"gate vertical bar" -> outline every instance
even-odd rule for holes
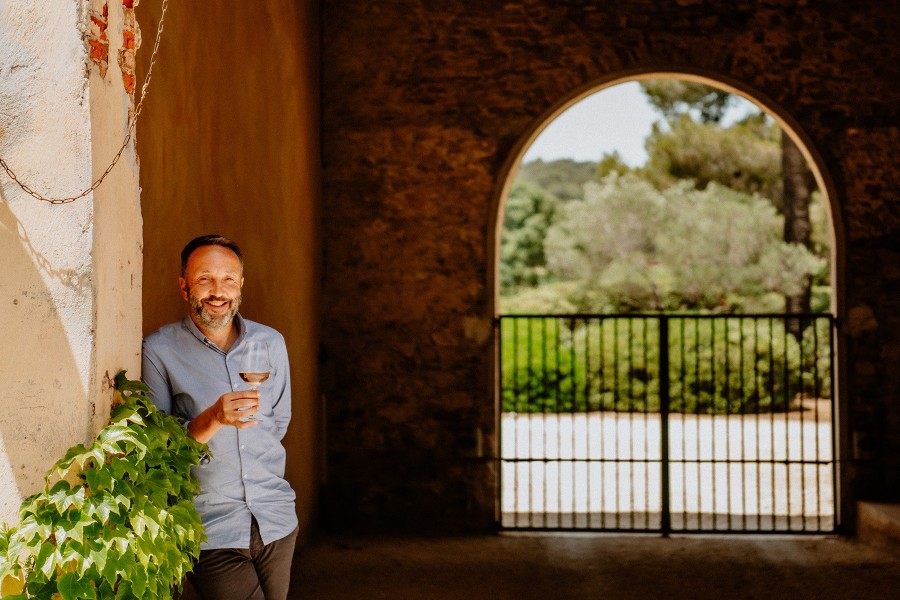
[[[630,528],[635,529],[636,514],[635,509],[635,477],[637,464],[635,460],[635,434],[634,417],[635,409],[633,373],[635,368],[633,319],[628,319],[627,324],[628,346],[627,344],[628,356],[627,370],[628,392],[628,417],[629,429],[628,440],[629,446],[628,450],[629,482],[628,502],[630,509]]]
[[[535,375],[533,352],[533,319],[526,319],[527,329],[527,345],[528,385],[527,401],[529,408],[529,417],[532,409],[530,408],[534,403],[532,382]],[[528,471],[528,487],[527,491],[528,495],[528,527],[534,527],[534,500],[533,484],[535,477],[533,460],[526,463]],[[533,448],[533,436],[531,423],[531,419],[529,418],[527,432],[527,448],[525,455],[530,459],[532,458]]]
[[[842,528],[839,497],[840,485],[840,458],[838,454],[838,447],[836,421],[837,416],[835,372],[836,368],[835,354],[836,330],[839,324],[835,316],[828,315],[829,331],[829,384],[830,388],[829,395],[831,435],[832,485],[832,499],[833,507],[832,530]]]
[[[659,316],[659,383],[661,458],[661,531],[664,536],[668,536],[671,531],[670,498],[669,449],[669,420],[670,398],[669,367],[669,351],[668,318],[664,316]]]
[[[494,340],[494,355],[496,362],[497,375],[494,379],[494,392],[497,402],[494,408],[494,419],[497,430],[497,446],[500,450],[495,457],[497,468],[497,473],[500,483],[494,491],[494,520],[502,527],[506,526],[503,513],[503,470],[506,466],[503,453],[503,390],[506,386],[503,380],[503,316],[494,318],[493,328]],[[513,368],[513,373],[517,372]]]

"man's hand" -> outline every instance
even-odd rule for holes
[[[244,420],[258,413],[259,395],[259,390],[242,390],[223,395],[211,408],[215,409],[216,420],[221,424],[244,428],[256,425],[259,422],[252,420]]]
[[[259,425],[258,421],[252,420],[241,420],[253,416],[258,412],[259,396],[259,390],[242,390],[224,394],[212,405],[188,423],[188,431],[198,442],[207,443],[219,429],[225,426],[231,426],[241,429]]]

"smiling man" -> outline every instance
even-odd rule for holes
[[[142,378],[151,390],[154,403],[162,410],[188,419],[187,429],[195,439],[210,444],[211,458],[193,470],[202,487],[194,503],[202,518],[208,539],[189,579],[202,598],[220,600],[280,600],[286,598],[297,528],[293,490],[284,478],[285,451],[281,443],[291,416],[290,384],[287,352],[283,338],[275,329],[242,318],[238,312],[242,300],[243,260],[239,246],[230,239],[214,234],[196,238],[186,245],[181,256],[182,275],[179,280],[182,296],[188,305],[188,317],[148,335],[143,342]],[[253,345],[267,349],[269,375],[254,391],[241,381],[242,361]]]

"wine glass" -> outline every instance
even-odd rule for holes
[[[241,363],[239,374],[242,380],[249,384],[251,390],[257,390],[259,386],[268,379],[271,369],[267,344],[263,342],[256,342],[250,341],[245,343],[246,347],[244,353]],[[257,420],[253,415],[239,419],[244,422]]]

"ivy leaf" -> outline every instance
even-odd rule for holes
[[[89,555],[92,561],[96,566],[98,570],[102,573],[105,569],[106,564],[107,552],[105,548],[100,549],[92,549],[89,551]]]
[[[110,461],[110,467],[112,476],[117,480],[123,480],[126,475],[133,480],[138,477],[139,473],[137,467],[133,462],[117,457],[113,457]]]
[[[46,543],[41,546],[35,565],[36,569],[43,573],[49,579],[59,563],[59,553],[56,544]]]
[[[146,520],[142,514],[136,514],[131,516],[130,520],[132,528],[137,536],[142,536],[146,528]]]
[[[17,561],[25,547],[25,543],[18,531],[8,529],[5,523],[0,526],[0,580],[1,582],[6,574],[18,574],[21,569]]]
[[[68,573],[71,564],[77,567],[80,557],[83,556],[83,545],[79,543],[75,543],[69,540],[60,546],[59,555],[59,561],[60,565],[64,565]]]
[[[68,535],[69,539],[73,540],[80,544],[84,544],[84,528],[94,524],[94,520],[85,515],[78,515],[78,521],[74,522],[69,530]]]
[[[58,583],[58,590],[63,600],[96,599],[96,592],[88,580],[79,577],[73,573],[66,573],[59,578]]]
[[[36,538],[44,538],[48,536],[50,531],[50,527],[39,523],[33,514],[23,519],[15,531],[16,535],[24,545],[29,545],[33,543]]]
[[[23,594],[25,586],[25,579],[19,574],[3,574],[0,567],[0,597],[10,600],[26,600],[27,597]]]
[[[109,520],[111,514],[119,515],[119,504],[111,494],[106,493],[99,497],[94,496],[93,500],[86,510],[88,516],[97,516],[103,524]]]
[[[25,498],[21,503],[19,512],[22,517],[35,514],[39,509],[39,505],[46,500],[45,495],[43,494],[35,494]]]
[[[148,569],[152,560],[154,560],[157,549],[148,530],[148,532],[141,536],[135,538],[134,543],[138,560],[144,569]]]
[[[51,471],[47,476],[48,480],[54,474],[60,477],[65,477],[76,463],[83,470],[92,460],[94,464],[103,465],[106,459],[106,455],[104,451],[95,444],[91,448],[87,448],[79,444],[68,451],[65,457],[57,462]]]
[[[122,392],[127,392],[143,394],[150,394],[150,388],[145,384],[139,380],[131,380],[126,377],[127,370],[120,370],[115,377],[115,389]]]
[[[133,592],[132,587],[129,581],[126,580],[121,582],[120,586],[116,589],[115,600],[130,600],[141,597],[136,595]]]
[[[109,468],[93,468],[84,472],[86,482],[91,491],[95,494],[104,490],[113,490],[115,483]]]
[[[133,405],[123,404],[116,408],[111,415],[111,422],[117,423],[122,421],[129,422],[140,422],[142,419],[137,409]]]
[[[117,550],[118,554],[117,558],[120,566],[124,567],[125,563],[122,562],[122,558],[127,554],[129,546],[129,540],[124,537],[116,537],[112,542],[112,546]]]
[[[70,504],[69,493],[71,486],[66,480],[59,480],[47,493],[48,499],[56,506],[58,514],[63,514]]]
[[[117,566],[119,563],[115,555],[110,554],[108,550],[103,552],[103,559],[104,565],[100,570],[105,581],[110,582],[115,585],[118,580],[118,575],[120,570]],[[100,561],[95,556],[95,560],[99,566]]]
[[[114,424],[102,430],[98,438],[98,442],[101,448],[107,452],[125,454],[130,450],[129,445],[138,449],[142,452],[146,451],[146,444],[139,440],[137,432],[127,426]]]
[[[50,496],[51,502],[56,506],[57,510],[60,515],[65,515],[70,508],[80,509],[84,505],[85,495],[85,489],[80,485],[73,488],[65,481],[61,481],[53,488],[57,490]]]

